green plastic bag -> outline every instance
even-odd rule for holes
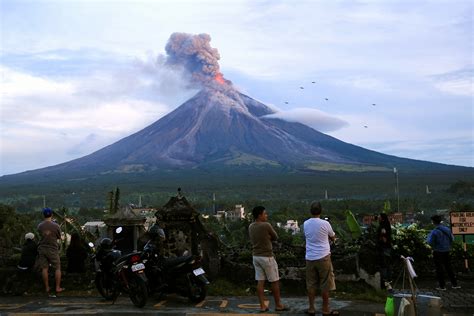
[[[394,302],[394,298],[390,296],[386,298],[385,311],[386,316],[394,316],[395,312]]]

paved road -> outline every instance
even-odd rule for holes
[[[145,308],[135,308],[127,296],[122,296],[113,304],[95,296],[83,296],[79,297],[69,296],[62,296],[55,298],[51,298],[36,296],[26,296],[22,297],[0,297],[0,315],[30,316],[59,315],[111,315],[115,316],[126,315],[160,315],[193,316],[240,315],[244,314],[251,315],[305,315],[304,311],[307,307],[306,297],[295,297],[285,298],[284,302],[291,308],[289,312],[274,312],[273,306],[270,301],[270,311],[265,314],[259,314],[258,305],[255,297],[209,297],[204,301],[198,304],[191,304],[184,298],[177,296],[169,296],[162,300],[150,298]],[[383,316],[383,304],[367,302],[337,300],[333,299],[330,304],[334,309],[338,309],[342,315],[351,316]],[[458,311],[448,310],[443,311],[442,316],[474,316],[474,305],[472,310],[464,309]],[[317,306],[321,307],[321,301],[317,298]]]

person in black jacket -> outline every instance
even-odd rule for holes
[[[86,271],[85,264],[85,260],[87,259],[88,253],[86,248],[79,234],[74,232],[71,236],[70,244],[66,252],[67,259],[68,263],[66,272],[71,273],[82,273]]]
[[[35,241],[34,240],[35,236],[33,233],[29,232],[29,233],[25,234],[25,242],[22,248],[21,256],[20,261],[18,265],[18,268],[22,270],[31,270],[33,267],[35,263],[38,252],[37,251],[37,245]]]
[[[385,289],[385,282],[390,282],[391,278],[391,263],[392,241],[392,236],[391,225],[388,216],[384,213],[379,214],[379,225],[377,229],[377,254],[381,277],[381,287]]]

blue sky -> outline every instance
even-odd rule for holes
[[[277,109],[279,117],[302,122],[344,141],[396,156],[474,167],[473,86],[473,2],[468,0],[394,1],[175,1],[20,1],[0,0],[0,63],[1,149],[0,176],[57,164],[86,155],[147,126],[175,108],[194,94],[180,74],[165,68],[162,62],[166,43],[172,32],[207,33],[212,37],[211,45],[219,50],[221,72],[242,92]]]

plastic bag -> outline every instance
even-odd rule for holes
[[[386,316],[394,316],[395,312],[394,302],[394,298],[390,296],[388,297],[387,297],[385,305],[385,312]]]

